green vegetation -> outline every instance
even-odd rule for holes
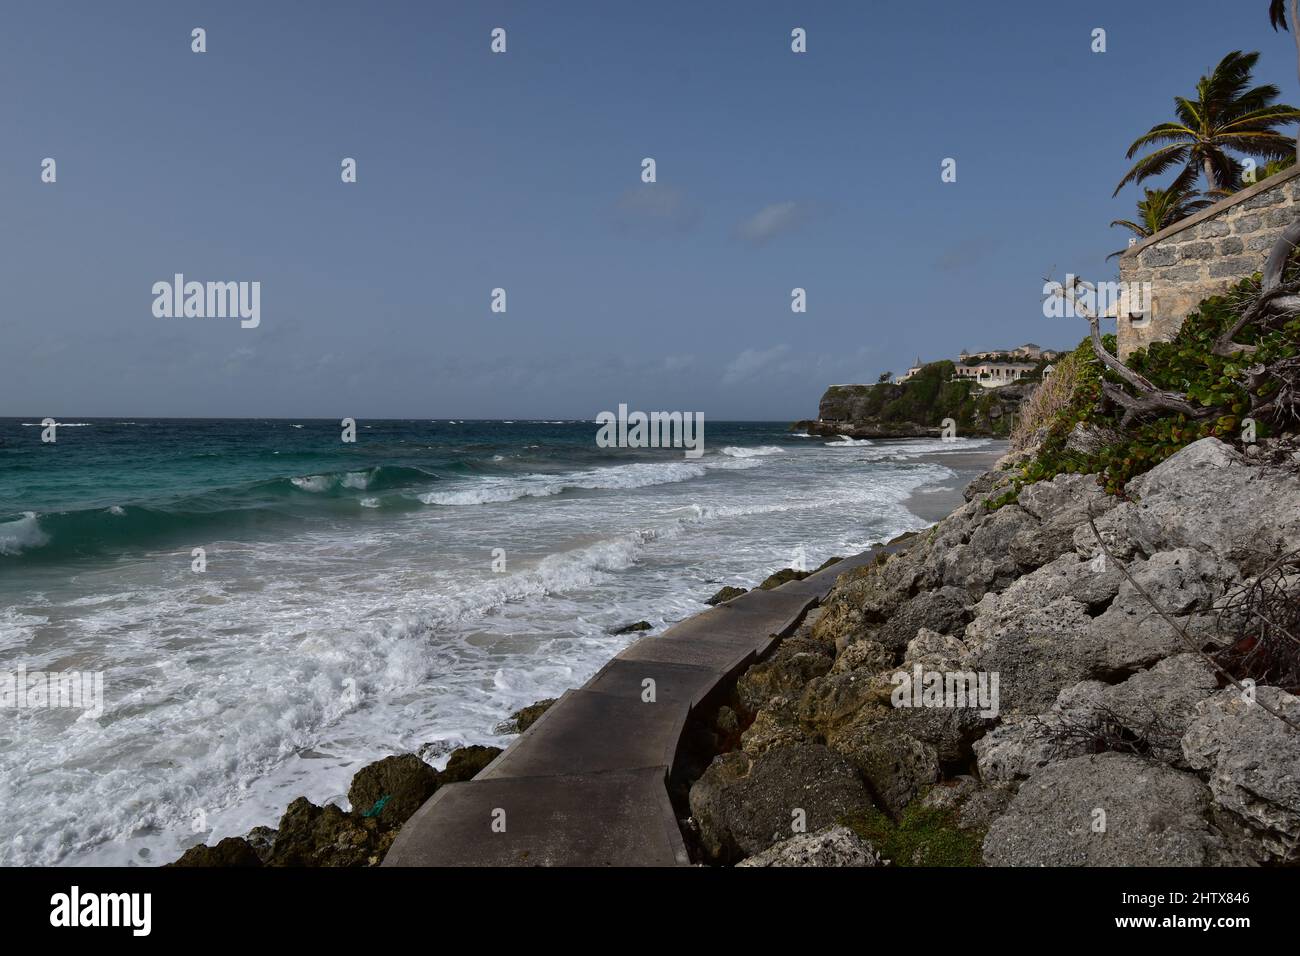
[[[896,866],[980,866],[983,831],[959,829],[954,812],[935,808],[923,807],[918,800],[906,808],[896,823],[884,812],[874,808],[846,817],[841,822],[870,843],[882,856]]]
[[[954,419],[959,432],[979,431],[1006,434],[1011,425],[1010,416],[994,410],[998,398],[971,380],[955,380],[955,366],[952,361],[944,360],[924,365],[913,377],[902,383],[885,383],[843,389],[843,398],[852,405],[853,420],[888,425],[913,424],[938,428],[946,417]]]
[[[1253,399],[1243,377],[1246,365],[1273,362],[1300,354],[1300,317],[1294,316],[1269,329],[1249,324],[1239,331],[1234,341],[1258,347],[1248,360],[1243,352],[1226,357],[1213,354],[1214,341],[1234,324],[1244,303],[1259,294],[1259,275],[1238,283],[1225,295],[1208,298],[1183,323],[1173,340],[1134,352],[1126,364],[1162,389],[1181,393],[1198,406],[1222,412],[1202,419],[1169,412],[1152,414],[1123,428],[1121,409],[1103,407],[1101,381],[1119,384],[1119,377],[1102,367],[1086,339],[1072,354],[1077,367],[1077,380],[1071,401],[1053,415],[1034,458],[1024,466],[1011,491],[989,502],[992,508],[1016,499],[1019,487],[1066,472],[1097,473],[1107,492],[1120,495],[1129,480],[1151,469],[1193,441],[1212,436],[1231,443],[1237,441]],[[1081,423],[1112,439],[1091,454],[1073,450],[1066,445],[1073,429]],[[1252,395],[1263,400],[1282,386],[1278,379],[1267,378]],[[1268,437],[1267,421],[1256,422],[1256,437]],[[1104,336],[1106,350],[1115,353],[1114,336]]]

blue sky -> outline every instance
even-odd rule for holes
[[[1258,76],[1300,103],[1292,39],[1269,29],[1266,2],[1161,2],[706,3],[60,2],[5,4],[0,57],[0,416],[587,417],[614,407],[700,411],[713,418],[790,419],[814,415],[821,390],[969,348],[1076,344],[1085,328],[1041,315],[1042,277],[1051,270],[1111,278],[1105,256],[1126,242],[1109,220],[1132,215],[1137,188],[1110,199],[1129,141],[1172,113],[1171,101],[1232,48],[1263,51]],[[179,271],[189,279],[261,281],[261,327],[246,330],[230,319],[155,319],[151,286]],[[790,29],[807,29],[809,53],[790,53]],[[340,183],[341,158],[356,157],[359,182]],[[489,52],[490,30],[507,29],[508,53]],[[790,312],[790,289],[807,289],[808,313]],[[640,183],[641,159],[656,158],[658,183]],[[40,183],[42,158],[57,159],[58,183]],[[205,27],[209,52],[191,53],[190,30]],[[507,313],[488,310],[493,287],[507,289]],[[1107,53],[1090,52],[1092,28],[1107,29]],[[957,183],[940,182],[943,158],[957,159]]]

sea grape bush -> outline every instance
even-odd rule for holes
[[[1156,413],[1121,428],[1122,409],[1103,409],[1101,384],[1104,379],[1119,385],[1119,378],[1102,367],[1086,338],[1071,354],[1080,374],[1071,402],[1052,418],[1034,457],[1023,465],[1010,491],[989,501],[991,509],[1015,500],[1022,485],[1052,478],[1061,473],[1097,473],[1106,492],[1123,497],[1127,483],[1167,459],[1188,444],[1208,436],[1239,445],[1243,422],[1252,407],[1252,396],[1243,380],[1247,366],[1300,355],[1300,316],[1265,330],[1251,324],[1237,333],[1236,342],[1256,346],[1256,352],[1219,356],[1212,351],[1215,340],[1233,325],[1243,305],[1260,292],[1259,274],[1238,283],[1225,294],[1207,298],[1188,316],[1171,342],[1158,342],[1131,355],[1126,364],[1162,389],[1184,393],[1190,401],[1218,413],[1201,419],[1175,413]],[[1108,439],[1093,452],[1080,451],[1068,441],[1079,424]],[[1253,395],[1265,399],[1281,384],[1266,380]],[[1271,422],[1256,422],[1256,437],[1269,436]],[[1115,355],[1115,336],[1103,336],[1104,347]]]

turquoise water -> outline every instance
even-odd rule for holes
[[[506,743],[496,726],[511,710],[579,685],[634,637],[609,633],[623,624],[647,619],[659,630],[692,614],[724,583],[751,586],[771,571],[805,560],[809,567],[924,523],[904,506],[912,492],[958,483],[944,457],[986,445],[985,441],[831,442],[787,433],[784,423],[706,423],[704,455],[695,461],[674,450],[598,449],[593,422],[359,421],[355,444],[343,444],[338,421],[179,421],[70,419],[43,445],[38,418],[0,420],[0,672],[78,670],[103,674],[104,712],[33,708],[0,711],[0,863],[108,863],[150,865],[170,861],[186,846],[273,824],[295,796],[343,803],[350,776],[367,761],[422,747],[435,756],[463,743]]]

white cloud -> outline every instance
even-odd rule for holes
[[[755,245],[762,245],[779,235],[794,230],[808,218],[809,211],[806,205],[793,201],[784,201],[766,206],[738,226],[737,232],[741,239]]]

